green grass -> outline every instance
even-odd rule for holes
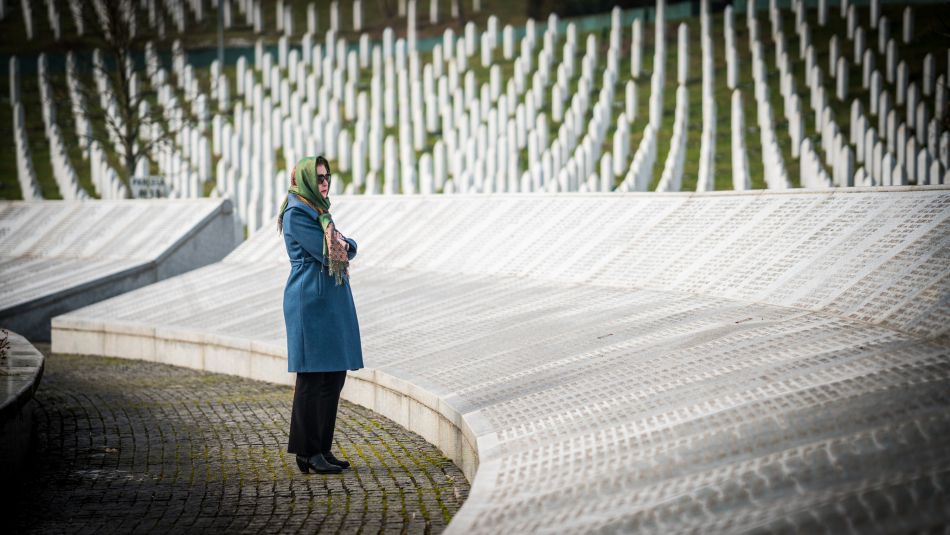
[[[49,148],[45,133],[42,112],[42,100],[39,93],[37,78],[23,76],[21,83],[21,99],[24,109],[24,122],[37,179],[44,199],[58,199],[62,198],[53,174]],[[9,126],[12,136],[12,120]],[[15,176],[11,179],[16,180]]]
[[[69,100],[66,78],[64,74],[50,74],[50,83],[57,101],[56,108],[57,123],[64,143],[67,148],[69,159],[78,176],[81,187],[91,196],[98,197],[91,179],[91,168],[89,162],[84,159],[82,148],[80,147],[72,109],[72,104]]]
[[[0,199],[23,199],[23,194],[19,185],[15,142],[13,136],[13,113],[7,92],[8,78],[4,78],[4,97],[0,103],[0,139],[4,140],[0,145]]]

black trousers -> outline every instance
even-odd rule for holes
[[[287,452],[306,457],[319,453],[323,454],[331,451],[340,396],[345,380],[347,371],[305,372],[297,373],[292,409],[288,447]]]

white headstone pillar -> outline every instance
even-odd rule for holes
[[[876,57],[872,50],[868,49],[864,51],[862,66],[862,86],[864,89],[868,89],[870,85],[870,79],[873,72],[875,72],[876,66]]]
[[[899,58],[895,39],[891,38],[886,45],[885,54],[885,77],[888,83],[894,84],[896,76],[896,70],[897,62]]]
[[[625,112],[627,121],[631,123],[635,121],[637,112],[637,96],[636,85],[632,80],[628,80],[625,86]]]
[[[926,148],[927,140],[927,129],[930,122],[930,111],[926,101],[922,101],[917,104],[916,113],[915,124],[914,124],[917,141],[920,146]]]
[[[902,34],[903,42],[906,44],[911,42],[913,38],[914,28],[914,18],[913,9],[910,5],[904,8],[903,15]]]
[[[856,7],[852,4],[847,7],[846,31],[846,35],[849,40],[853,40],[855,38],[856,30],[858,25]],[[846,5],[843,2],[842,6]]]
[[[941,134],[938,149],[938,156],[945,169],[950,169],[950,131],[945,131]]]
[[[935,118],[940,118],[944,117],[947,111],[947,99],[948,87],[944,81],[946,76],[942,75],[938,79],[935,89],[934,106],[934,114]]]
[[[863,60],[866,56],[865,52],[868,52],[865,41],[865,33],[862,27],[858,27],[854,34],[853,46],[854,64],[861,65]]]
[[[398,193],[399,175],[399,162],[396,139],[391,135],[386,137],[384,145],[384,174],[383,193],[388,194],[393,194]]]
[[[928,124],[926,136],[927,142],[927,148],[933,157],[939,155],[939,138],[941,126],[939,122],[936,118],[931,118]]]
[[[916,128],[916,115],[917,105],[920,100],[919,92],[916,83],[912,83],[908,85],[906,93],[906,102],[905,106],[906,112],[906,123],[909,128]]]
[[[689,40],[688,26],[684,23],[680,23],[678,27],[678,48],[677,79],[678,85],[685,85],[688,75],[689,68],[688,51],[688,38]]]
[[[631,75],[634,79],[639,78],[642,70],[642,19],[638,17],[633,23],[632,28],[631,51]],[[731,6],[727,6],[727,10],[731,9]]]
[[[913,184],[919,184],[918,179],[917,161],[918,147],[915,136],[908,136],[904,153],[905,161],[905,168],[907,172],[908,181]]]
[[[929,153],[925,148],[921,148],[918,153],[916,161],[917,185],[932,185],[940,182],[935,182],[931,181],[930,173],[932,161]]]
[[[510,25],[505,25],[503,32],[503,56],[505,60],[512,60],[514,53],[514,28]]]
[[[847,99],[849,85],[848,76],[849,72],[847,59],[843,57],[839,57],[837,61],[836,78],[836,95],[839,101],[843,102]]]
[[[836,70],[838,58],[840,57],[840,47],[837,35],[833,35],[829,40],[829,72],[836,75]]]
[[[19,62],[17,56],[12,56],[9,61],[9,81],[10,99],[11,107],[13,107],[20,102],[20,96],[21,92],[20,87],[20,75]]]
[[[882,86],[882,80],[879,71],[875,70],[871,75],[869,84],[870,94],[869,100],[870,102],[870,111],[872,115],[876,115],[878,112],[878,107]]]
[[[318,16],[317,7],[314,2],[309,2],[307,5],[307,32],[311,34],[316,35],[318,31]]]
[[[927,53],[924,58],[923,63],[923,70],[921,78],[922,92],[924,96],[932,96],[935,78],[935,72],[936,68],[933,53]]]
[[[253,24],[255,33],[263,33],[264,29],[264,22],[262,0],[254,0],[253,9]]]
[[[908,83],[908,69],[906,64],[904,61],[900,61],[897,67],[895,79],[896,103],[898,105],[904,105],[906,98]]]
[[[889,20],[886,16],[882,16],[878,25],[878,50],[879,54],[885,55],[887,43],[890,39],[890,25]]]

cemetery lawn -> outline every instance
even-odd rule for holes
[[[5,96],[0,103],[0,139],[4,140],[0,145],[0,199],[9,200],[22,199],[22,193],[19,185],[15,146],[13,136],[13,111],[9,102],[9,95]],[[7,77],[3,77],[4,87],[9,87],[9,82]]]

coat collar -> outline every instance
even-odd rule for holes
[[[319,219],[319,214],[316,210],[306,203],[300,200],[296,194],[290,193],[288,195],[288,208],[294,207],[298,207],[303,209],[315,219]]]

